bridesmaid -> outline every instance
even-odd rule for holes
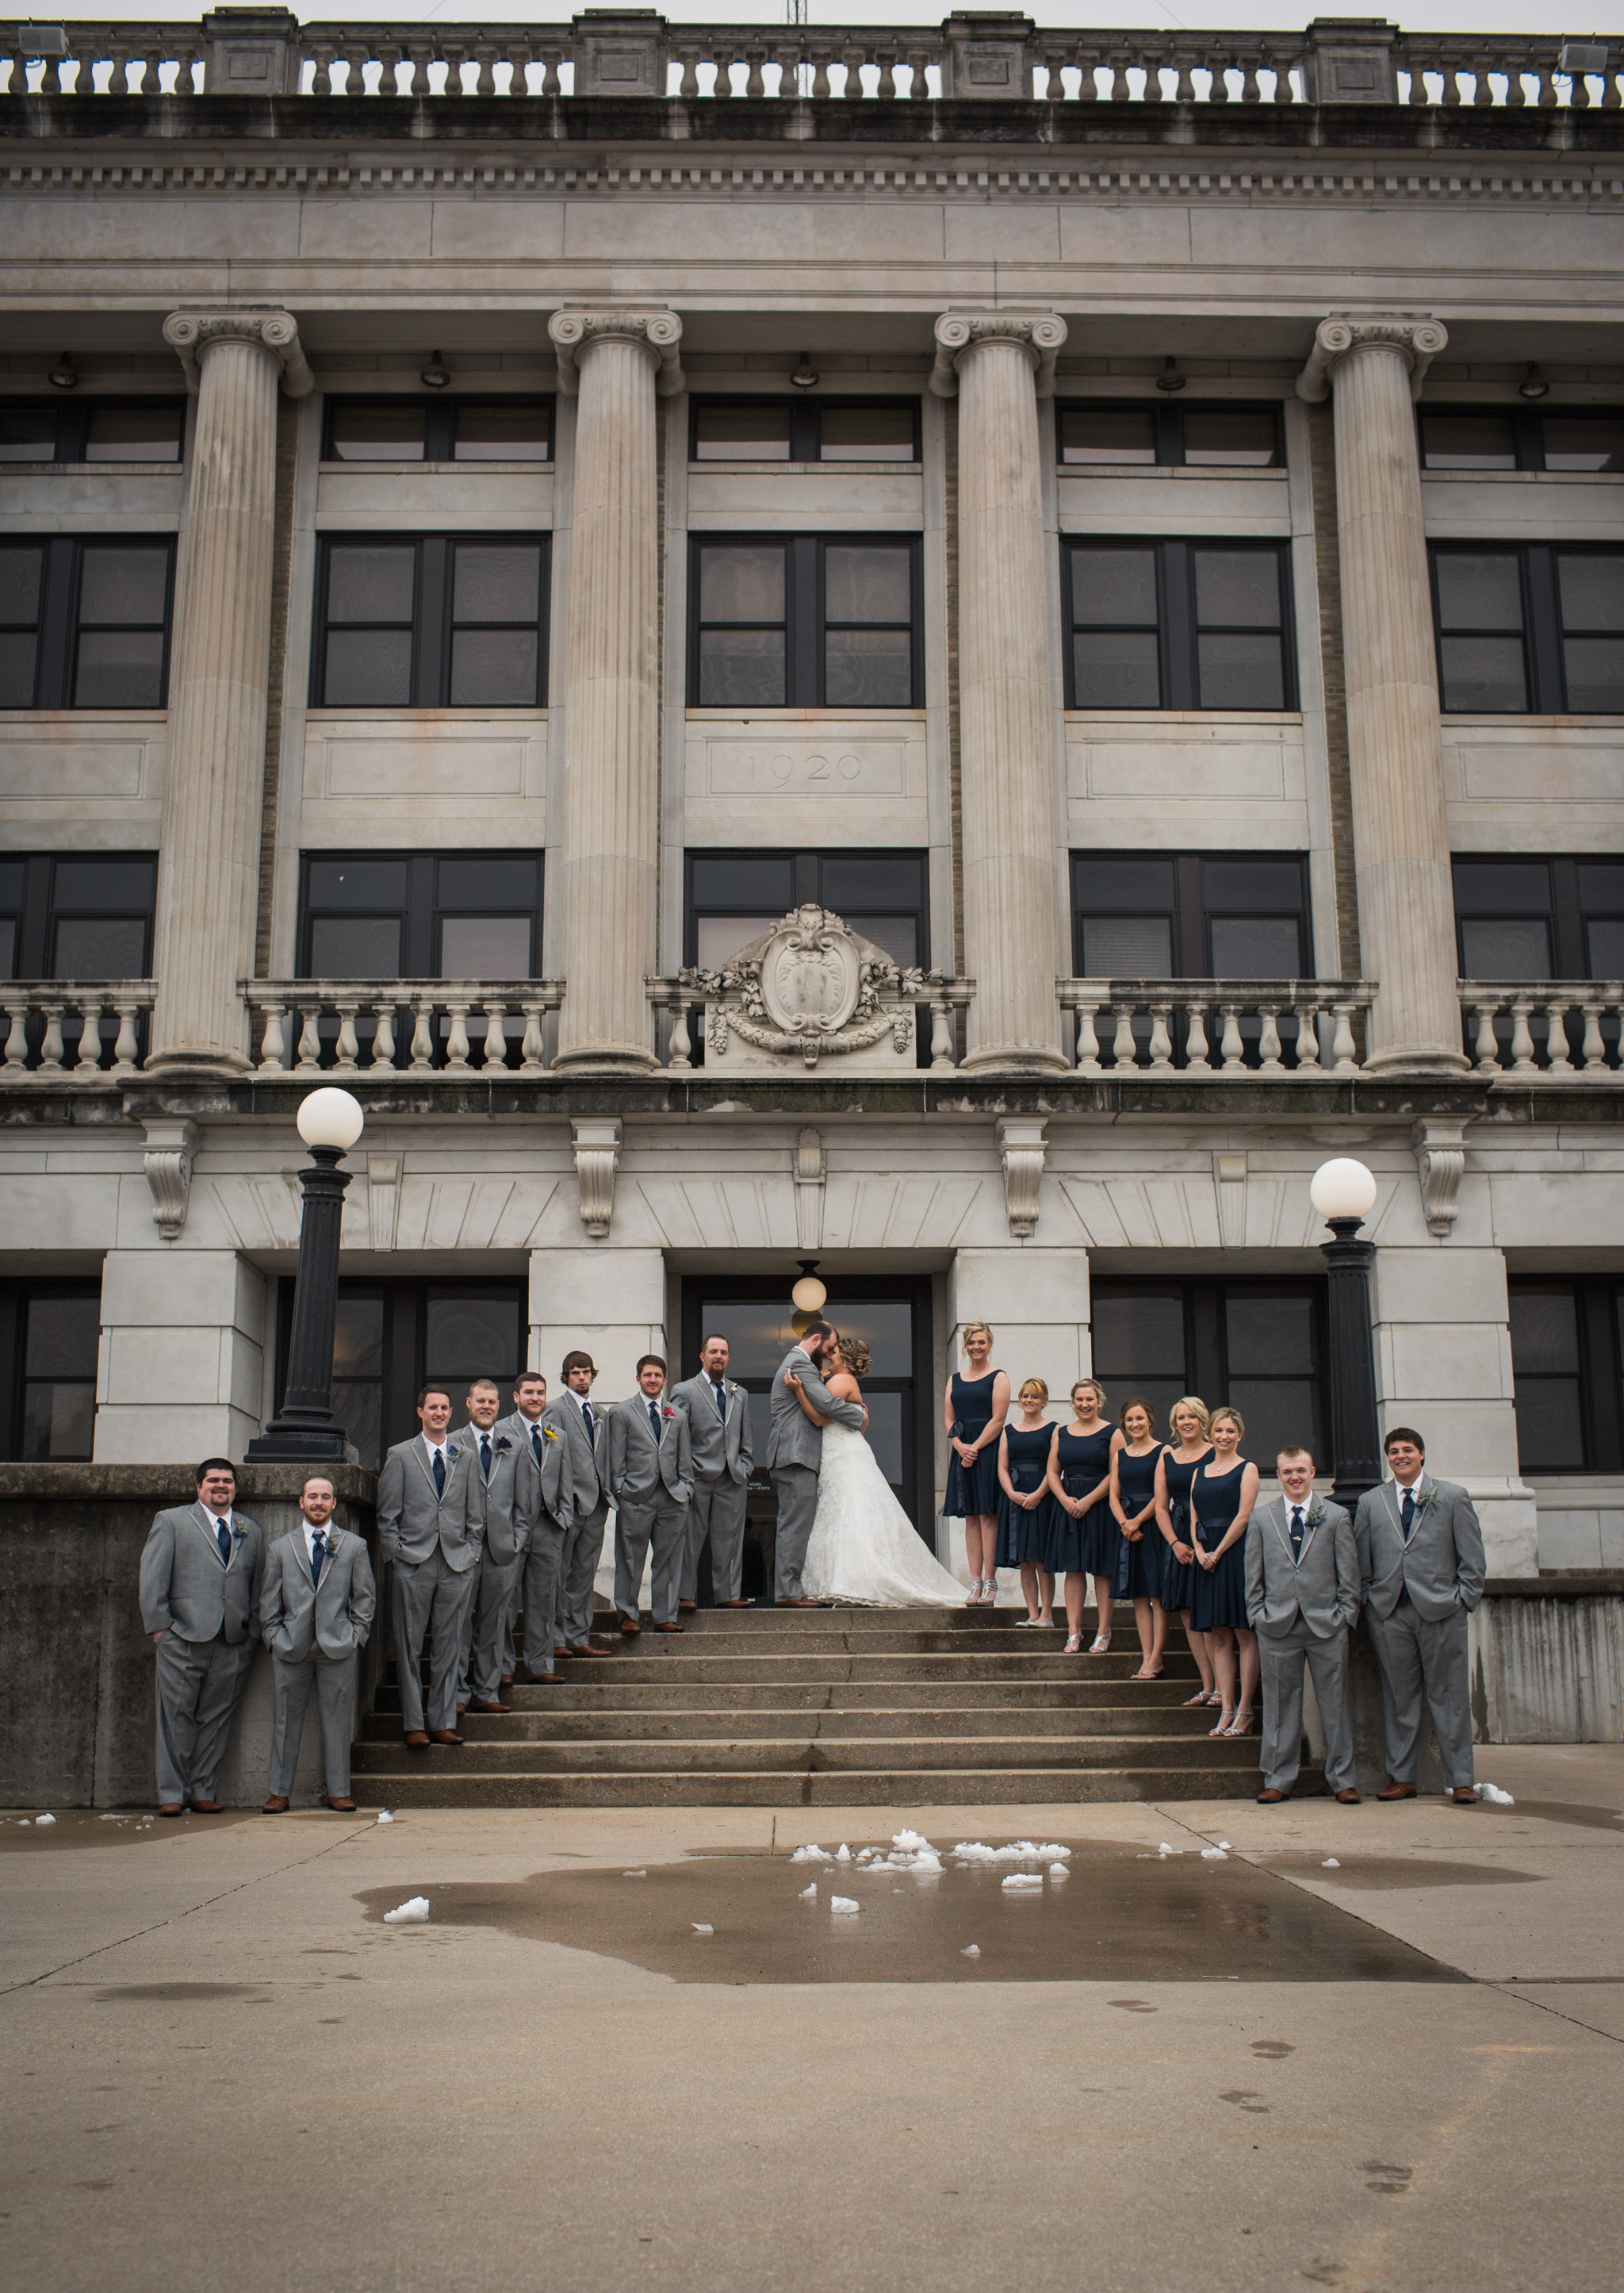
[[[1081,1650],[1087,1573],[1094,1568],[1089,1516],[1103,1506],[1109,1517],[1111,1453],[1122,1438],[1102,1416],[1107,1397],[1095,1380],[1079,1380],[1071,1389],[1072,1422],[1054,1434],[1046,1481],[1054,1502],[1049,1564],[1052,1573],[1065,1576],[1064,1593],[1069,1635],[1063,1653],[1073,1656]],[[1100,1615],[1100,1631],[1088,1653],[1106,1653],[1110,1641],[1111,1589],[1106,1584]],[[1100,1599],[1100,1580],[1096,1576],[1096,1600]]]
[[[1165,1615],[1180,1614],[1202,1683],[1197,1692],[1184,1701],[1187,1706],[1200,1706],[1216,1699],[1215,1675],[1205,1634],[1192,1630],[1191,1608],[1195,1569],[1194,1551],[1190,1536],[1190,1488],[1195,1468],[1210,1454],[1209,1413],[1199,1396],[1184,1396],[1174,1404],[1169,1420],[1175,1445],[1162,1451],[1156,1473],[1156,1519],[1161,1539],[1159,1604]]]
[[[1239,1445],[1245,1429],[1239,1413],[1225,1407],[1213,1414],[1210,1424],[1213,1455],[1195,1468],[1191,1487],[1196,1566],[1191,1612],[1195,1628],[1208,1634],[1213,1663],[1220,1683],[1221,1719],[1212,1736],[1243,1737],[1249,1732],[1260,1666],[1255,1633],[1248,1627],[1244,1537],[1259,1488],[1259,1468],[1240,1457]],[[1240,1682],[1237,1693],[1237,1651]]]
[[[1020,1424],[1006,1426],[998,1446],[998,1477],[1001,1487],[996,1560],[998,1567],[1017,1568],[1029,1613],[1019,1625],[1052,1627],[1054,1581],[1047,1564],[1052,1503],[1047,1492],[1047,1467],[1054,1430],[1043,1415],[1048,1401],[1046,1383],[1039,1377],[1024,1381],[1017,1397]]]
[[[1154,1413],[1149,1402],[1137,1397],[1125,1405],[1119,1420],[1123,1446],[1112,1449],[1111,1508],[1120,1530],[1124,1554],[1119,1564],[1119,1590],[1133,1602],[1142,1655],[1141,1669],[1132,1678],[1144,1682],[1161,1676],[1167,1616],[1159,1602],[1162,1540],[1156,1519],[1158,1468],[1164,1451],[1154,1437]]]
[[[963,1518],[971,1586],[966,1605],[992,1605],[996,1602],[997,1519],[999,1494],[997,1452],[1011,1399],[1008,1376],[990,1364],[994,1334],[984,1321],[966,1324],[962,1341],[969,1374],[952,1373],[944,1399],[944,1418],[950,1454],[943,1511],[947,1516]]]

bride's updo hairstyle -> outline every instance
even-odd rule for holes
[[[871,1365],[871,1350],[867,1342],[855,1336],[843,1336],[839,1341],[838,1349],[844,1366],[855,1377],[860,1378],[867,1374]]]
[[[967,1352],[969,1337],[978,1333],[985,1335],[990,1353],[994,1344],[993,1333],[989,1324],[982,1320],[972,1320],[965,1324],[961,1335],[961,1352]]]

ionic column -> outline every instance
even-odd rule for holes
[[[657,1063],[644,978],[655,969],[658,831],[658,698],[656,396],[681,388],[679,317],[663,312],[555,313],[548,328],[559,354],[561,389],[578,392],[566,651],[567,733],[558,880],[565,989],[555,1065],[617,1070],[652,1068]]]
[[[1465,1070],[1456,983],[1458,973],[1432,604],[1421,498],[1414,395],[1426,368],[1448,343],[1444,327],[1430,320],[1322,321],[1297,391],[1312,402],[1333,391],[1343,639],[1359,928],[1363,968],[1379,983],[1370,1015],[1367,1070]]]
[[[248,1019],[238,984],[253,966],[270,664],[278,382],[297,397],[313,386],[290,313],[246,311],[172,314],[163,327],[198,399],[179,569],[168,709],[167,777],[160,858],[155,958],[157,996],[149,1065],[248,1068]]]
[[[1051,604],[1042,497],[1038,397],[1052,393],[1054,361],[1067,329],[1058,316],[945,315],[937,321],[933,392],[958,395],[958,665],[966,962],[975,981],[965,1066],[1048,1073],[1066,1067],[1055,984],[1060,967]]]

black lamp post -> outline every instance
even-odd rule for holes
[[[246,1451],[246,1462],[343,1462],[347,1454],[346,1430],[333,1420],[331,1396],[343,1200],[351,1174],[338,1168],[345,1153],[357,1142],[364,1126],[364,1110],[351,1093],[330,1086],[311,1092],[300,1105],[296,1120],[301,1137],[311,1150],[311,1163],[300,1173],[303,1195],[298,1264],[286,1390],[282,1408]]]
[[[1382,1479],[1369,1280],[1375,1244],[1359,1236],[1362,1221],[1376,1200],[1377,1183],[1366,1166],[1350,1158],[1337,1158],[1321,1166],[1311,1183],[1311,1199],[1331,1229],[1334,1239],[1320,1245],[1327,1262],[1330,1390],[1330,1443],[1336,1501],[1353,1511],[1360,1496]]]

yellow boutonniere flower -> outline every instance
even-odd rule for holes
[[[555,1428],[544,1428],[544,1438],[550,1442],[556,1442],[559,1437]]]

